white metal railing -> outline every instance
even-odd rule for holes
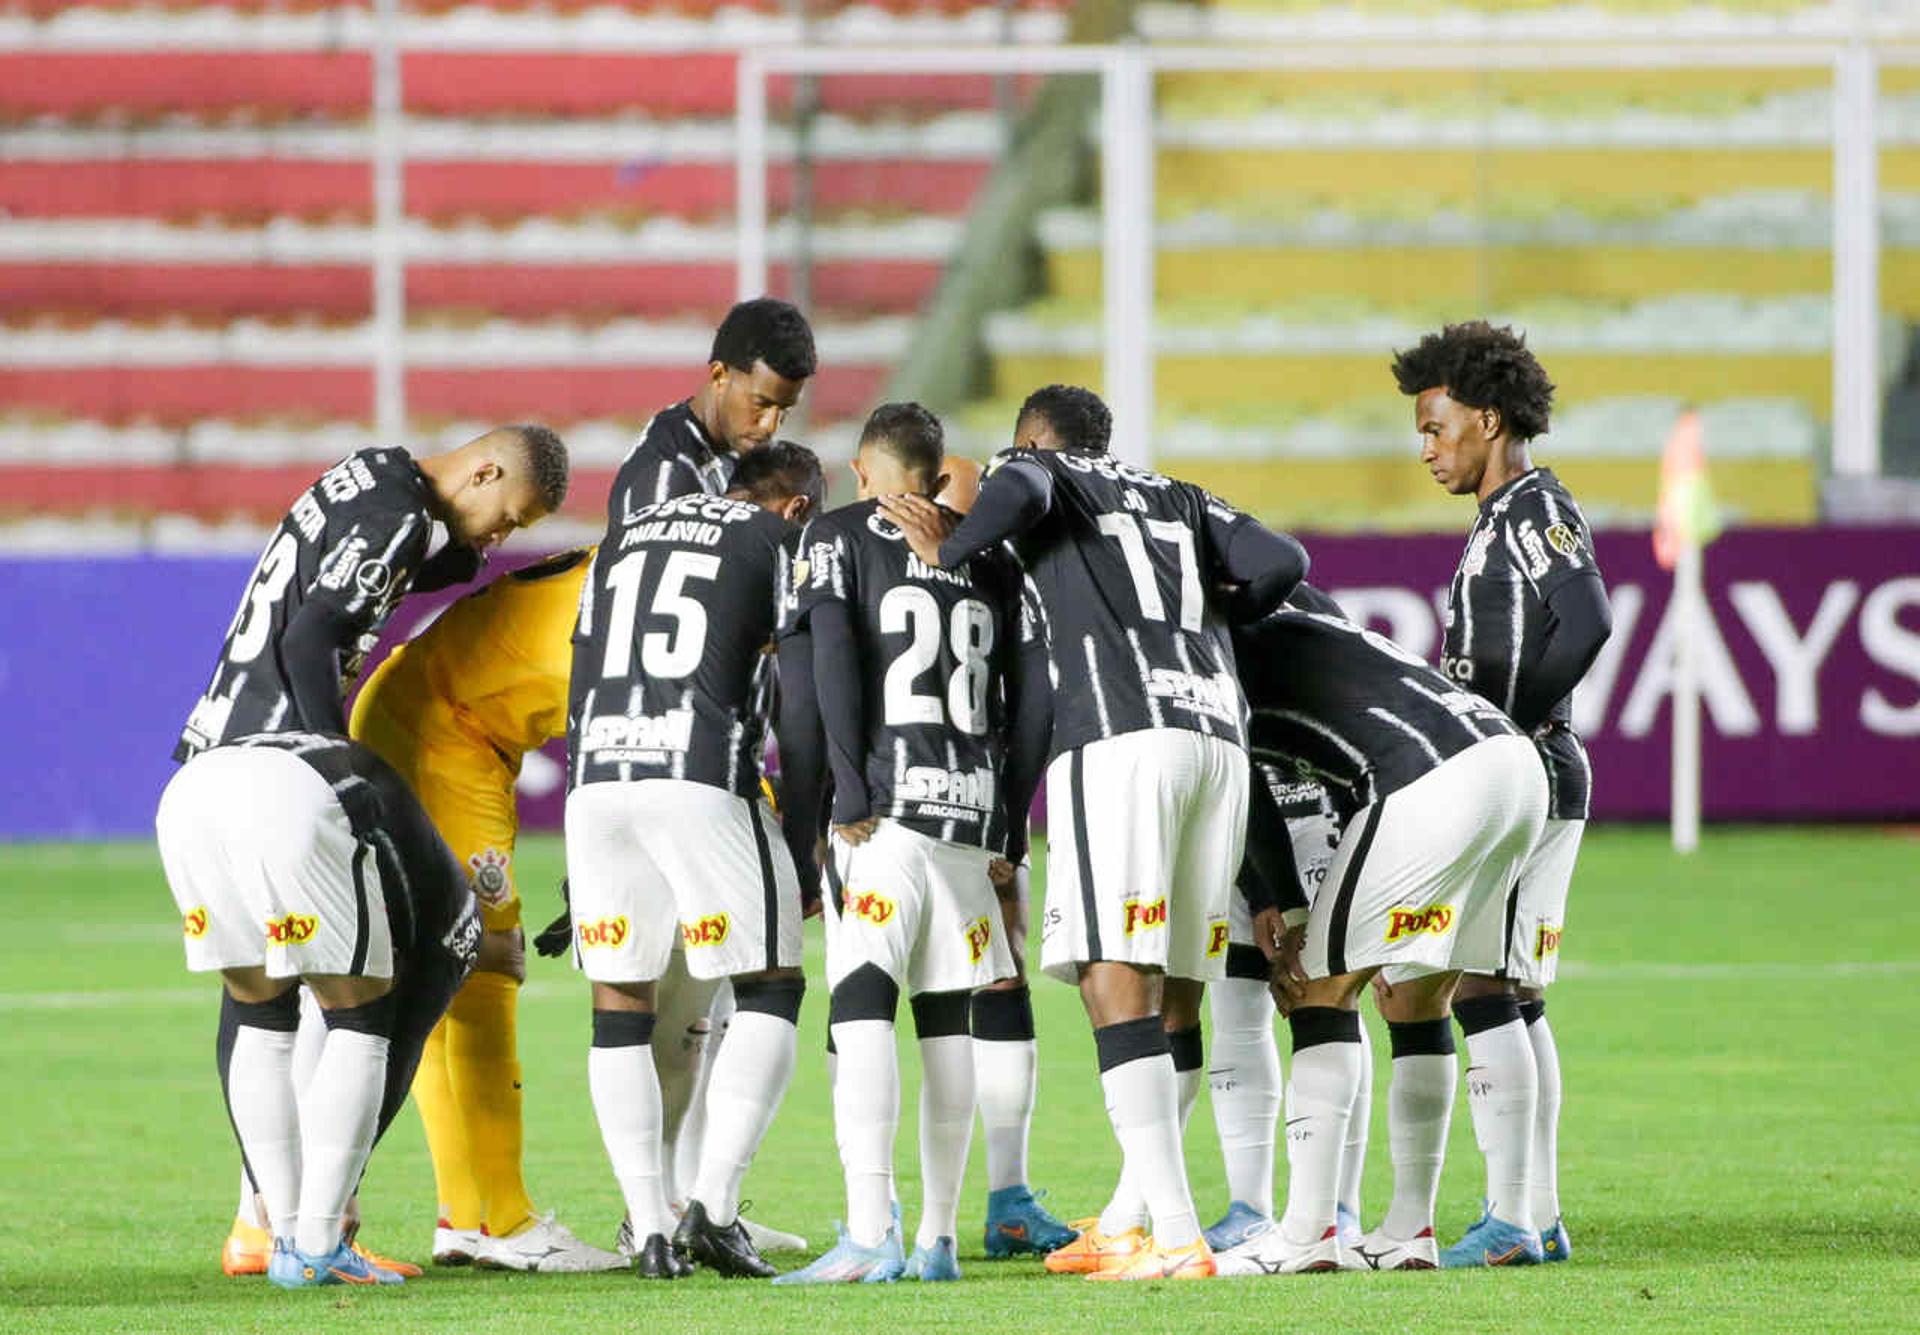
[[[1602,24],[1585,31],[1556,33],[1550,45],[1536,37],[1503,35],[1303,39],[1281,46],[1110,45],[1015,49],[984,47],[920,50],[843,46],[805,46],[747,49],[737,70],[739,292],[756,296],[767,287],[767,80],[772,74],[943,73],[1095,74],[1103,81],[1101,117],[1104,381],[1115,417],[1114,448],[1124,458],[1145,462],[1153,417],[1154,115],[1153,76],[1160,71],[1383,69],[1761,68],[1827,67],[1834,79],[1833,158],[1832,468],[1841,476],[1873,476],[1880,467],[1877,71],[1881,64],[1920,64],[1920,19],[1874,17],[1859,7],[1850,19],[1778,36],[1686,35],[1621,42]]]

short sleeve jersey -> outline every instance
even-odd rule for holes
[[[568,728],[571,784],[654,778],[683,779],[713,785],[745,797],[758,791],[769,702],[778,564],[789,528],[782,519],[757,505],[722,497],[691,494],[638,508],[609,529],[582,589],[573,639]]]
[[[1047,514],[1012,543],[1037,603],[1054,692],[1052,751],[1056,755],[1107,737],[1147,729],[1182,727],[1244,745],[1243,704],[1226,623],[1206,592],[1225,578],[1223,550],[1235,527],[1256,522],[1198,487],[1106,456],[1013,448],[998,455],[989,473],[1005,468],[1036,469],[1051,483],[1052,503]]]
[[[873,811],[931,837],[997,851],[1005,846],[1005,812],[1000,787],[1004,759],[1007,674],[1020,634],[1020,574],[1003,551],[982,553],[955,570],[931,567],[919,560],[873,501],[862,501],[823,515],[804,530],[792,568],[782,615],[782,633],[799,631],[823,603],[843,603],[855,630],[865,734],[851,750],[864,756],[864,773]]]
[[[241,735],[311,730],[319,721],[300,718],[281,644],[294,616],[309,602],[326,603],[343,615],[349,628],[341,643],[327,650],[338,657],[343,689],[351,689],[390,612],[407,589],[425,557],[432,529],[430,484],[405,449],[364,449],[332,467],[298,498],[269,541],[252,574],[227,633],[210,684],[192,710],[173,754],[177,761]]]
[[[1548,621],[1546,601],[1562,583],[1597,570],[1589,526],[1566,488],[1549,469],[1534,469],[1509,482],[1482,502],[1464,553],[1449,588],[1442,665],[1447,678],[1510,711],[1526,674],[1539,661]],[[1552,817],[1583,820],[1588,812],[1592,772],[1583,746],[1571,728],[1571,698],[1557,702],[1535,737],[1549,775]]]

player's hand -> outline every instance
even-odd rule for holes
[[[1269,962],[1275,958],[1286,930],[1280,911],[1276,908],[1266,907],[1253,914],[1252,929],[1254,941]]]
[[[1383,970],[1375,973],[1372,978],[1371,985],[1375,997],[1376,1007],[1380,1007],[1392,997],[1394,990]]]
[[[912,495],[879,497],[879,507],[889,520],[900,528],[914,554],[929,566],[940,567],[939,546],[958,524],[958,517],[923,497]]]
[[[1003,858],[995,857],[990,860],[987,871],[989,879],[995,890],[997,895],[1003,897],[1015,889],[1017,870],[1014,864]]]
[[[802,916],[803,920],[808,918],[821,917],[823,913],[823,900],[817,888],[810,893],[803,891],[801,900]]]
[[[861,820],[844,824],[834,824],[833,831],[850,846],[856,847],[868,841],[877,829],[879,818],[870,816]]]
[[[539,955],[546,958],[557,958],[566,953],[571,944],[573,933],[569,906],[534,938],[534,946]],[[564,904],[570,905],[570,885],[564,878],[560,886],[560,893]]]
[[[516,927],[507,931],[483,931],[473,971],[503,974],[523,984],[526,979],[525,937],[522,928]]]
[[[1304,927],[1283,928],[1276,941],[1275,948],[1271,956],[1270,992],[1281,1015],[1287,1017],[1303,997],[1308,979],[1301,962],[1306,933]]]

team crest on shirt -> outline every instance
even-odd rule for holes
[[[1122,927],[1123,935],[1132,936],[1138,932],[1162,928],[1167,924],[1167,899],[1163,896],[1147,904],[1133,898],[1122,901],[1123,917]]]
[[[491,847],[468,858],[471,885],[476,896],[489,907],[496,907],[509,897],[511,886],[509,874],[510,856]]]
[[[1209,926],[1208,941],[1206,953],[1209,958],[1217,958],[1224,954],[1229,944],[1229,927],[1224,920],[1210,922]]]
[[[1484,572],[1493,535],[1493,528],[1485,527],[1474,533],[1469,542],[1462,564],[1462,572],[1469,577],[1476,577]]]
[[[892,900],[872,892],[864,892],[847,899],[845,913],[864,919],[877,926],[883,926],[890,922],[896,912],[896,905]]]
[[[992,938],[991,922],[984,916],[973,920],[966,925],[965,936],[971,962],[977,964],[982,960],[990,945]]]
[[[1546,529],[1544,535],[1548,544],[1563,556],[1570,558],[1576,555],[1578,548],[1578,539],[1570,526],[1564,523],[1556,523]]]
[[[1456,909],[1450,905],[1435,905],[1424,908],[1394,908],[1390,913],[1384,941],[1391,943],[1423,933],[1442,936],[1451,930],[1456,918]]]
[[[203,906],[198,906],[183,915],[183,934],[190,939],[199,939],[205,937],[209,924],[208,910]]]
[[[266,942],[272,946],[299,946],[311,941],[317,930],[317,916],[289,912],[282,917],[268,920],[265,925]]]
[[[577,924],[576,931],[580,945],[583,949],[620,947],[629,936],[629,920],[624,914],[611,918],[606,918]]]
[[[681,922],[681,931],[684,948],[689,949],[720,946],[726,941],[730,930],[730,919],[727,913],[722,912],[705,916],[694,922]]]
[[[1541,924],[1537,929],[1534,955],[1535,961],[1543,961],[1550,955],[1557,954],[1561,944],[1562,928],[1556,924]]]

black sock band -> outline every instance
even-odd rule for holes
[[[242,1026],[283,1033],[297,1032],[299,1024],[300,1006],[298,986],[293,986],[274,999],[264,1002],[242,1002],[223,990],[222,999],[223,1024],[229,1017],[236,1027]]]
[[[1453,1011],[1463,1033],[1469,1037],[1511,1022],[1517,1022],[1520,1017],[1518,1000],[1514,995],[1504,993],[1474,997],[1454,1002]]]
[[[1518,1011],[1523,1023],[1530,1026],[1544,1019],[1546,1011],[1546,1003],[1543,997],[1519,1001]]]
[[[1169,1043],[1161,1018],[1157,1016],[1147,1016],[1094,1029],[1094,1037],[1099,1067],[1101,1074],[1132,1061],[1169,1053]]]
[[[592,1046],[598,1048],[624,1048],[650,1045],[657,1017],[651,1012],[597,1009],[592,1011]]]
[[[1429,1020],[1388,1023],[1391,1052],[1393,1058],[1429,1055],[1438,1056],[1454,1056],[1457,1050],[1450,1021],[1444,1018]]]
[[[979,991],[973,995],[970,1006],[971,1033],[975,1039],[986,1041],[1031,1041],[1036,1037],[1030,991],[1026,985],[1011,989]]]
[[[1204,1056],[1201,1026],[1197,1024],[1189,1028],[1168,1032],[1168,1043],[1176,1072],[1198,1070],[1204,1063]]]
[[[743,1012],[757,1012],[773,1016],[797,1025],[805,987],[804,978],[775,978],[735,982],[734,989],[737,1010]]]
[[[835,1024],[862,1021],[878,1020],[890,1023],[895,1021],[899,999],[899,985],[875,964],[867,963],[859,966],[832,988],[829,1006],[829,1040],[831,1044],[831,1026]]]
[[[1267,982],[1271,976],[1271,966],[1263,952],[1256,946],[1244,943],[1228,943],[1225,960],[1225,973],[1228,978],[1263,983]]]
[[[397,994],[391,990],[382,996],[361,1006],[323,1009],[323,1016],[328,1031],[340,1030],[350,1031],[383,1038],[392,1038],[397,1012]]]
[[[1288,1018],[1292,1036],[1292,1049],[1295,1054],[1311,1047],[1340,1042],[1358,1044],[1360,1040],[1360,1019],[1358,1012],[1331,1007],[1305,1007],[1294,1010]]]
[[[970,995],[965,992],[945,992],[941,993],[926,993],[915,996],[910,1001],[917,1037],[922,1040],[968,1035]]]

